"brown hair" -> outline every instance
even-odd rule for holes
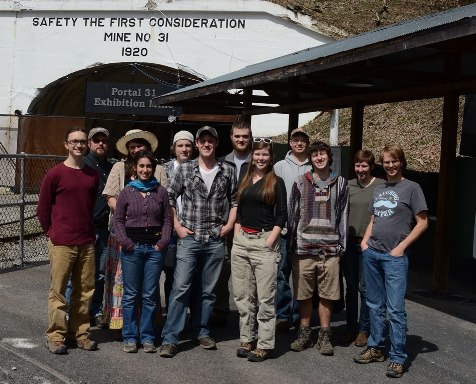
[[[149,159],[152,165],[152,176],[154,176],[158,162],[157,160],[151,151],[141,151],[137,153],[133,159],[133,166],[136,167],[140,159],[145,158]]]
[[[233,134],[233,130],[236,128],[237,129],[248,129],[250,132],[250,137],[251,135],[251,125],[249,121],[240,116],[237,119],[232,125],[231,127],[230,134]]]
[[[329,160],[329,166],[332,165],[333,161],[333,155],[330,146],[324,142],[320,141],[319,141],[312,143],[308,150],[308,157],[309,163],[311,163],[312,165],[312,154],[317,152],[324,151],[327,153]],[[314,165],[313,164],[313,169],[314,169]]]
[[[87,131],[86,133],[85,129],[79,127],[75,127],[68,130],[65,135],[64,142],[66,143],[68,140],[70,133],[77,132],[82,132],[86,134],[87,137]]]
[[[355,155],[354,156],[354,163],[365,162],[369,165],[370,169],[373,169],[375,165],[375,157],[371,151],[367,150],[362,150],[357,151]]]
[[[406,170],[407,163],[405,155],[403,149],[397,144],[388,144],[381,150],[380,155],[380,161],[383,165],[383,160],[384,154],[387,154],[393,157],[398,159],[402,164],[401,165],[402,170]]]
[[[257,150],[268,149],[270,156],[270,162],[268,166],[266,175],[264,177],[264,183],[263,187],[261,191],[261,196],[267,204],[272,205],[275,203],[275,194],[276,176],[273,169],[274,155],[271,142],[270,144],[261,141],[257,142],[254,142],[252,148],[252,155]],[[241,195],[245,189],[252,185],[253,177],[255,170],[255,166],[252,160],[249,165],[248,169],[239,186],[237,197],[238,202]]]

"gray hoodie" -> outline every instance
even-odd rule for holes
[[[285,159],[278,162],[274,165],[274,170],[276,175],[280,177],[284,180],[286,188],[288,205],[289,203],[293,185],[297,177],[303,175],[308,171],[312,170],[312,167],[308,160],[301,165],[295,162],[296,158],[292,155],[292,151],[289,151],[286,155]]]

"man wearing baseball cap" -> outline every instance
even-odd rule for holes
[[[289,282],[292,267],[290,258],[287,251],[288,247],[288,239],[287,230],[284,229],[281,236],[280,245],[281,258],[278,268],[276,300],[276,316],[277,314],[276,329],[279,331],[285,331],[289,330],[290,326],[299,322],[299,314],[298,303],[294,300]],[[293,184],[296,178],[304,174],[312,168],[308,158],[308,148],[310,143],[309,136],[300,127],[291,132],[289,144],[291,149],[286,155],[284,160],[277,162],[274,166],[275,173],[284,180],[286,188],[288,205],[290,198]]]
[[[95,247],[96,272],[95,279],[95,290],[89,310],[92,325],[101,328],[105,326],[103,312],[103,299],[105,275],[105,264],[107,244],[109,233],[108,227],[109,209],[106,199],[102,195],[107,179],[113,165],[107,159],[107,154],[109,147],[109,131],[101,127],[97,127],[90,130],[88,137],[89,154],[84,158],[84,163],[96,170],[100,175],[96,201],[93,214],[96,238]]]
[[[217,160],[215,151],[218,144],[218,135],[214,127],[204,126],[197,131],[195,141],[199,154],[198,158],[181,164],[173,174],[168,188],[169,200],[174,212],[174,228],[178,238],[174,281],[170,299],[167,320],[162,333],[163,343],[159,352],[160,357],[173,357],[177,352],[178,337],[185,325],[187,310],[190,304],[192,311],[192,330],[194,338],[203,349],[216,349],[216,342],[210,337],[208,325],[210,315],[213,310],[215,299],[213,292],[221,271],[224,257],[224,238],[232,230],[236,216],[237,203],[236,199],[237,185],[234,166]],[[198,274],[197,279],[195,301],[189,303],[191,293],[190,288],[194,274]],[[179,213],[177,203],[178,196],[182,198],[182,208]]]

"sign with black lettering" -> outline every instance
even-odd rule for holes
[[[88,82],[87,86],[85,104],[85,112],[120,114],[149,115],[157,115],[162,116],[179,115],[181,112],[181,108],[170,106],[159,106],[155,105],[154,98],[160,95],[174,91],[182,87],[180,86],[166,83],[160,84],[110,83]]]

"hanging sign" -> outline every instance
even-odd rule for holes
[[[160,84],[113,83],[88,82],[87,86],[85,104],[85,112],[101,113],[120,114],[174,116],[181,114],[181,108],[173,106],[159,106],[155,105],[154,98],[160,95],[174,91],[181,87],[166,83]]]

